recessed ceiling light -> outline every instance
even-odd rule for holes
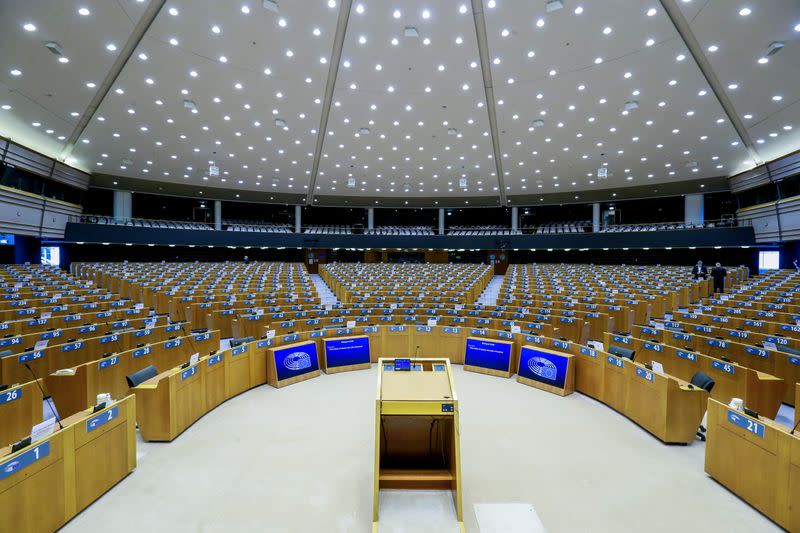
[[[646,13],[648,17],[651,17],[656,15],[657,11],[655,8],[650,8]]]
[[[62,56],[58,58],[58,61],[63,64],[69,63],[69,58],[65,56]]]
[[[359,14],[363,14],[365,10],[364,5],[362,4],[358,4],[356,7],[356,12]]]
[[[751,9],[747,7],[743,7],[745,8],[740,9],[739,14],[741,16],[747,16],[751,14]]]
[[[544,26],[545,25],[545,21],[543,18],[539,18],[536,22],[536,26],[540,28]]]
[[[732,83],[728,85],[728,89],[731,90],[735,90],[738,88],[738,84],[734,83]]]
[[[78,13],[82,16],[86,16],[90,15],[90,11],[89,9],[85,7],[82,7],[78,9]]]
[[[429,19],[431,15],[430,11],[428,9],[424,9],[422,12],[422,18],[425,19]]]
[[[602,30],[603,34],[608,35],[613,32],[612,28],[607,26]]]
[[[367,40],[366,36],[362,35],[358,38],[359,45],[360,44],[366,44]]]
[[[244,14],[248,14],[250,13],[250,9],[249,6],[245,4],[241,6],[241,12]]]
[[[112,52],[117,50],[117,46],[116,45],[112,43],[108,43],[106,46],[106,48],[107,50]]]
[[[712,53],[718,51],[719,47],[716,45],[710,45],[707,49],[708,51]]]
[[[677,83],[677,81],[675,80],[670,80],[668,83],[669,86],[675,86]]]
[[[487,3],[487,7],[491,9],[497,6],[495,0],[489,0]]]
[[[20,70],[15,68],[15,69],[10,70],[10,73],[11,75],[16,77],[21,75],[22,73]]]
[[[211,28],[212,33],[216,34],[220,34],[221,32],[221,28],[217,25],[213,25]]]
[[[169,43],[174,46],[177,46],[179,43],[177,39],[173,37],[174,38],[170,38]]]
[[[278,25],[281,27],[286,27],[287,25],[287,23],[285,19],[284,18],[280,18],[278,21]]]
[[[287,49],[289,50],[286,50],[285,55],[288,57],[293,57],[294,54],[292,50],[291,49]]]
[[[36,27],[33,23],[27,23],[23,25],[23,28],[25,31],[32,32],[36,31],[37,28]]]
[[[314,36],[319,36],[321,35],[321,31],[320,28],[316,27],[315,27],[312,32]]]
[[[760,57],[757,62],[762,65],[768,63],[769,61],[770,60],[766,57]]]
[[[600,57],[596,57],[594,61],[595,64],[599,64],[603,62],[603,59]]]
[[[578,15],[582,14],[584,12],[584,8],[581,6],[577,6],[574,11],[575,14]]]
[[[685,55],[684,54],[680,54],[676,57],[676,61],[683,61],[685,59]]]
[[[796,32],[800,32],[800,23],[798,23],[798,24],[794,26],[794,31]]]
[[[464,14],[466,13],[468,9],[466,5],[462,4],[459,8],[459,12],[460,14]]]
[[[329,0],[327,5],[328,5],[329,8],[335,8],[336,6],[337,5],[335,0]]]
[[[778,102],[782,100],[784,98],[780,95],[774,95],[773,97],[772,95],[772,100]]]
[[[393,16],[396,20],[397,19],[401,17],[401,11],[397,9],[396,8],[393,12]]]
[[[147,54],[143,52],[138,54],[138,58],[143,61],[146,61],[148,58]]]
[[[174,7],[171,7],[168,11],[171,16],[177,16],[179,13],[178,9]]]
[[[652,38],[650,38],[646,40],[645,45],[649,47],[654,45],[655,44],[655,40]]]

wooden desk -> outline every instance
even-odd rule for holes
[[[448,489],[452,491],[458,524],[463,532],[463,516],[461,490],[459,411],[449,359],[417,358],[413,363],[420,366],[418,371],[393,371],[395,358],[380,358],[376,405],[373,513],[373,532],[377,532],[379,517],[379,494],[381,489]]]
[[[30,381],[26,383],[13,385],[7,389],[0,391],[0,446],[16,442],[30,435],[32,427],[42,421],[43,413],[43,398],[39,387],[43,381],[39,378],[37,386],[37,381]]]
[[[800,499],[800,438],[791,435],[787,428],[771,420],[763,418],[756,420],[713,399],[708,400],[707,437],[705,460],[705,471],[713,478],[782,527],[790,531],[800,531],[800,507],[797,503]]]
[[[62,420],[63,428],[11,455],[9,446],[0,451],[0,531],[15,532],[49,533],[58,529],[131,472],[136,467],[135,402],[131,395],[94,414],[89,409]]]

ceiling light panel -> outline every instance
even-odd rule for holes
[[[145,52],[148,60],[133,60],[127,63],[114,87],[124,89],[122,96],[112,90],[97,112],[106,119],[92,121],[85,135],[93,142],[75,147],[80,158],[103,163],[102,171],[133,177],[181,183],[270,192],[305,193],[310,173],[322,107],[314,101],[322,99],[329,65],[320,63],[318,58],[330,56],[337,15],[336,9],[310,10],[295,2],[281,3],[277,14],[253,4],[248,15],[219,2],[204,0],[174,16],[161,12],[133,55]],[[210,160],[220,169],[219,177],[207,177]],[[168,41],[174,36],[181,44],[172,47]],[[313,36],[312,28],[320,28],[320,36]],[[219,34],[211,32],[214,25],[222,29]],[[134,162],[128,165],[121,164],[123,157]],[[185,106],[184,101],[193,101],[194,108]],[[286,50],[293,50],[292,58],[286,56]],[[102,160],[102,152],[113,156]],[[224,64],[217,58],[226,56]]]
[[[451,5],[412,1],[403,3],[401,16],[395,19],[391,5],[371,7],[362,15],[350,19],[342,55],[350,63],[350,68],[340,68],[328,125],[333,134],[325,137],[316,194],[345,194],[366,196],[427,197],[457,193],[461,196],[497,196],[495,168],[480,68],[471,69],[468,64],[479,59],[472,16],[458,12],[458,4]],[[404,37],[405,26],[415,26],[419,32],[419,38]],[[462,175],[467,177],[468,187],[464,192],[457,186]],[[356,188],[345,187],[350,173],[356,180]],[[359,45],[358,37],[367,36],[368,46]],[[448,128],[455,128],[458,134],[448,135]],[[360,128],[369,128],[369,134],[360,134]],[[429,9],[429,19],[421,14]],[[399,40],[397,45],[392,45],[392,38]]]
[[[485,14],[491,55],[502,60],[492,66],[498,123],[505,180],[509,194],[553,193],[659,183],[731,174],[741,169],[748,154],[742,145],[732,146],[730,142],[739,138],[726,119],[719,125],[715,119],[725,116],[717,100],[698,97],[698,90],[707,86],[701,72],[692,61],[675,62],[675,56],[688,53],[671,23],[664,14],[646,15],[653,2],[638,0],[600,7],[584,4],[584,12],[577,16],[571,9],[545,15],[545,24],[539,28],[532,22],[542,15],[541,5],[500,3]],[[598,167],[608,164],[608,177],[600,181],[596,177]],[[696,173],[685,167],[688,161],[698,161]],[[512,28],[512,38],[501,37],[503,28]],[[625,110],[627,102],[636,101],[636,108]],[[647,39],[653,39],[656,44],[646,47]],[[608,34],[602,32],[607,26],[614,30]]]
[[[13,138],[19,142],[52,157],[60,156],[66,140],[97,90],[86,87],[87,82],[102,80],[117,56],[107,51],[105,47],[110,38],[120,43],[125,42],[132,28],[131,20],[117,2],[98,2],[85,5],[90,11],[86,16],[80,15],[77,10],[84,5],[70,2],[26,2],[19,0],[7,0],[2,3],[3,31],[0,31],[0,50],[13,50],[14,54],[3,54],[0,58],[0,75],[7,90],[0,91],[0,105],[11,105],[11,110],[0,110],[0,135]],[[59,62],[59,56],[51,53],[45,48],[44,42],[58,42],[63,57],[70,60],[65,63]],[[9,76],[8,72],[13,68],[20,69],[22,76]],[[33,23],[37,31],[26,31],[23,26],[27,23]],[[87,170],[88,166],[79,160],[75,166]]]
[[[750,114],[754,118],[743,121],[761,159],[768,161],[797,150],[800,145],[800,131],[795,128],[784,130],[783,125],[800,123],[800,105],[795,97],[790,96],[793,88],[800,87],[800,72],[796,59],[800,54],[800,42],[793,27],[800,18],[800,6],[797,2],[787,1],[750,4],[751,12],[745,16],[739,14],[744,6],[723,0],[709,0],[695,17],[686,13],[693,32],[703,47],[718,44],[718,52],[707,54],[707,58],[723,86],[736,85],[738,90],[728,90],[727,95],[740,115]],[[782,42],[786,45],[766,62],[757,62],[761,58],[767,56],[772,42]],[[772,99],[776,95],[784,95],[783,99],[777,102]],[[681,9],[688,10],[688,4],[681,4]],[[779,133],[775,137],[769,133]]]

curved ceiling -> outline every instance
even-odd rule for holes
[[[0,55],[0,133],[89,172],[178,184],[303,197],[357,197],[360,202],[444,197],[514,199],[686,181],[729,176],[798,149],[800,141],[800,23],[800,5],[796,1],[700,0],[562,0],[562,8],[549,12],[545,0],[518,2],[508,0],[375,2],[343,0],[278,1],[274,11],[258,0],[223,2],[211,0],[75,0],[5,0],[0,7],[0,48],[15,52]],[[785,45],[777,54],[767,55],[773,41]],[[62,60],[43,44],[56,41]],[[220,176],[208,175],[212,161]]]

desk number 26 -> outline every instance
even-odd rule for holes
[[[6,396],[5,399],[6,402],[11,401],[17,399],[19,391],[19,389],[15,389],[5,393]]]

